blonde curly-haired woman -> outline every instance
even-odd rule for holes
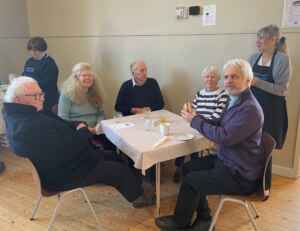
[[[88,126],[90,131],[94,136],[93,142],[101,145],[105,149],[111,149],[113,145],[109,142],[103,134],[99,134],[99,128],[97,132],[96,126],[101,120],[105,119],[105,114],[103,108],[103,104],[99,85],[99,81],[96,76],[92,69],[91,65],[87,63],[78,63],[72,68],[72,72],[68,79],[64,82],[59,100],[58,111],[58,115],[62,118],[68,121],[78,121],[85,122]]]

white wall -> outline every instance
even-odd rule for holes
[[[26,56],[26,42],[28,38],[29,34],[28,20],[27,15],[27,8],[26,1],[16,0],[0,0],[0,80],[6,82],[8,79],[8,73],[21,73],[22,69]]]
[[[167,103],[167,107],[173,111],[178,112],[183,102],[192,98],[197,89],[201,87],[201,82],[199,78],[201,70],[204,66],[215,63],[221,68],[227,58],[240,57],[246,58],[255,51],[255,32],[261,27],[271,23],[280,24],[283,5],[283,1],[279,0],[252,1],[232,0],[199,1],[173,0],[154,0],[150,1],[142,0],[121,1],[113,0],[63,0],[42,1],[38,0],[27,0],[28,5],[30,32],[33,36],[39,34],[46,36],[49,43],[49,51],[56,58],[61,70],[60,80],[64,79],[69,73],[73,64],[79,61],[87,61],[92,63],[101,76],[106,95],[105,99],[106,103],[105,108],[111,114],[113,110],[115,98],[120,85],[124,80],[130,78],[129,65],[132,61],[138,58],[144,59],[148,65],[149,75],[158,79]],[[297,77],[300,73],[299,59],[300,51],[297,41],[300,41],[299,29],[284,29],[283,33],[288,39],[293,67],[293,78],[291,82],[288,96],[289,130],[287,141],[284,149],[275,155],[274,162],[281,171],[293,169],[298,164],[294,164],[296,139],[300,106],[299,101],[300,93],[298,89],[300,81]],[[176,5],[217,4],[217,27],[202,27],[200,17],[194,17],[187,20],[177,21],[175,17],[175,9]]]

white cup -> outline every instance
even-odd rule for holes
[[[162,136],[166,136],[169,135],[170,127],[170,123],[161,123],[160,126],[160,133]]]
[[[145,118],[144,127],[146,131],[150,131],[152,126],[152,120],[149,118]]]
[[[9,83],[12,83],[13,80],[18,77],[18,75],[14,73],[11,73],[8,75]]]
[[[122,113],[118,112],[115,112],[113,116],[113,118],[119,118],[123,117]]]

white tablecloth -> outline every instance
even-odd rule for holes
[[[104,120],[101,122],[104,133],[111,142],[115,144],[118,148],[133,160],[137,169],[145,170],[157,163],[169,160],[211,147],[212,143],[205,138],[197,131],[190,127],[190,124],[188,123],[180,116],[165,110],[160,110],[149,113],[123,117],[114,119]],[[146,118],[158,121],[162,116],[168,120],[171,124],[170,129],[170,136],[168,140],[160,146],[153,148],[153,145],[162,138],[159,130],[159,126],[153,126],[148,132],[145,128],[145,122]],[[174,138],[179,134],[193,134],[194,138],[187,141],[180,141]]]

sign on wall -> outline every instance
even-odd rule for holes
[[[284,27],[300,27],[300,0],[284,0],[284,8],[283,17],[283,21],[282,23]]]

